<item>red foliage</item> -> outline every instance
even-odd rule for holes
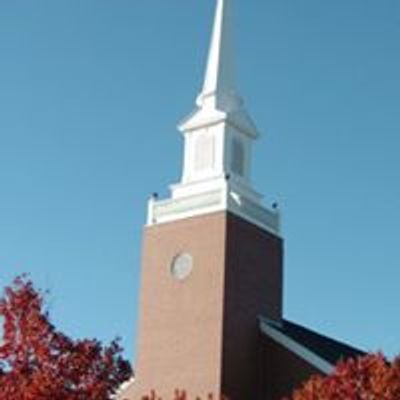
[[[35,289],[31,281],[23,277],[16,279],[11,287],[6,288],[3,296],[0,300],[0,317],[3,321],[3,341],[0,340],[0,400],[109,400],[120,384],[129,378],[131,374],[131,369],[128,362],[123,360],[121,356],[121,349],[117,341],[112,342],[110,346],[104,347],[97,340],[85,340],[75,341],[56,330],[54,326],[50,323],[48,314],[44,310],[44,296]]]
[[[339,363],[334,372],[330,375],[326,377],[314,376],[300,389],[293,393],[292,400],[400,400],[400,358],[391,363],[386,360],[382,354],[376,354],[349,360]]]

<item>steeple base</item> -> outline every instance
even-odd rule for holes
[[[268,208],[263,205],[261,201],[261,196],[250,188],[242,184],[239,180],[233,179],[228,180],[224,177],[219,177],[211,181],[209,180],[190,185],[176,185],[172,187],[172,191],[173,195],[171,199],[161,200],[151,198],[148,203],[148,214],[147,225],[150,226],[184,219],[196,216],[204,215],[222,211],[228,211],[259,227],[260,228],[277,236],[280,236],[280,214],[278,210]]]
[[[213,393],[216,399],[222,393],[232,400],[258,399],[259,328],[258,319],[262,315],[280,324],[282,317],[282,273],[283,243],[282,239],[228,212],[217,212],[212,214],[146,227],[144,231],[141,278],[140,313],[138,335],[138,351],[135,366],[135,381],[119,395],[118,400],[140,400],[154,390],[165,400],[173,398],[174,389],[186,390],[189,398],[207,399],[209,393]]]

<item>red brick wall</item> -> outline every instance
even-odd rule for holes
[[[223,307],[223,290],[225,267],[226,217],[224,213],[218,213],[155,226],[145,229],[142,266],[140,309],[138,340],[138,354],[136,372],[137,380],[131,397],[136,400],[154,388],[166,400],[171,399],[175,388],[185,388],[191,395],[206,398],[208,392],[220,392],[220,377]],[[170,274],[171,261],[179,252],[188,252],[193,255],[194,267],[192,274],[183,282],[176,281]]]
[[[281,319],[282,299],[282,241],[276,237],[233,215],[222,212],[145,228],[144,235],[138,341],[138,356],[136,370],[137,380],[127,398],[136,400],[154,388],[166,400],[170,400],[175,388],[186,389],[190,395],[205,398],[210,392],[227,394],[231,400],[250,400],[256,398],[258,370],[258,316],[262,315],[277,319]],[[170,274],[171,261],[179,252],[188,252],[193,255],[194,269],[188,279],[182,282],[175,281]]]
[[[262,315],[278,321],[282,318],[282,269],[283,245],[280,239],[237,217],[229,215],[227,223],[226,266],[224,314],[223,370],[223,391],[231,400],[256,399],[257,395],[258,359],[259,346],[258,339],[258,317]]]

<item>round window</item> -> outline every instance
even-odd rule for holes
[[[191,255],[187,253],[181,253],[174,258],[172,262],[171,269],[171,273],[173,277],[177,280],[181,281],[186,279],[190,274],[193,268],[193,259]]]

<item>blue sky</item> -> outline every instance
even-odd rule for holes
[[[174,126],[191,111],[202,80],[215,1],[149,0],[53,0],[0,1],[0,289],[20,273],[29,272],[39,287],[50,289],[49,308],[57,325],[71,335],[109,340],[121,335],[129,358],[134,354],[142,226],[145,220],[147,196],[156,190],[166,196],[168,185],[179,180],[182,140]],[[254,146],[253,179],[256,188],[266,195],[267,202],[278,200],[283,211],[286,246],[285,269],[285,313],[288,318],[368,350],[383,350],[390,355],[400,352],[400,232],[400,110],[400,2],[396,0],[302,0],[271,0],[235,1],[235,23],[238,87],[263,137]]]

